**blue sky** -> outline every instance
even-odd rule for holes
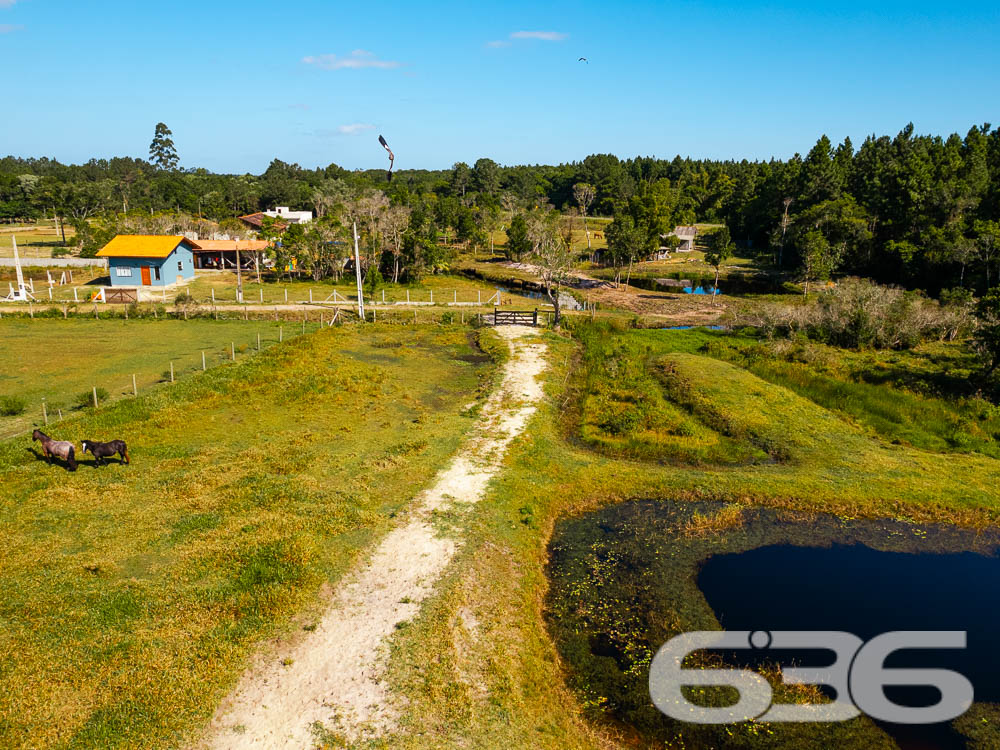
[[[0,0],[0,65],[3,95],[0,111],[0,154],[55,157],[68,163],[118,155],[146,157],[154,126],[161,119],[172,128],[182,166],[229,172],[261,172],[273,157],[311,167],[335,162],[349,168],[382,168],[387,161],[375,138],[383,132],[397,155],[396,168],[440,168],[486,156],[504,164],[566,162],[594,153],[760,159],[807,151],[821,133],[861,142],[867,133],[894,134],[911,120],[920,133],[965,133],[971,124],[1000,121],[1000,3],[863,2],[609,2],[401,3],[336,3],[313,0],[286,3],[175,0],[168,4],[125,1]]]

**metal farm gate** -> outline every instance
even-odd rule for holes
[[[501,310],[496,307],[493,316],[487,315],[485,320],[488,324],[496,326],[501,325],[525,325],[538,327],[538,310],[529,311]]]

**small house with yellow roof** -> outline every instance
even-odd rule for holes
[[[97,253],[97,257],[107,258],[111,287],[152,287],[163,288],[186,282],[194,278],[194,250],[200,249],[200,244],[183,236],[135,235],[118,235]]]

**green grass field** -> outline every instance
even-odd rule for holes
[[[175,379],[179,380],[202,369],[201,351],[206,352],[206,366],[211,367],[231,360],[231,345],[235,343],[237,358],[256,350],[258,331],[263,349],[278,342],[279,325],[283,326],[282,337],[289,338],[302,332],[299,324],[266,321],[212,320],[136,320],[73,318],[66,320],[37,318],[29,319],[6,316],[0,320],[0,347],[4,352],[0,365],[0,397],[11,396],[23,399],[27,406],[25,413],[17,416],[0,416],[0,438],[30,430],[31,425],[42,423],[42,398],[46,401],[50,422],[57,422],[59,408],[67,418],[74,413],[76,396],[97,387],[106,389],[112,399],[132,396],[132,374],[141,393],[169,380],[170,362],[174,363]],[[306,330],[317,330],[318,323],[310,323]]]
[[[373,326],[327,330],[270,348],[261,355],[184,379],[171,389],[160,389],[66,421],[57,430],[60,438],[123,438],[129,443],[132,465],[94,468],[88,458],[74,474],[36,458],[26,437],[0,443],[0,525],[5,539],[0,551],[0,647],[5,655],[0,677],[0,746],[84,748],[176,747],[207,720],[260,639],[308,625],[320,587],[335,581],[393,523],[392,518],[439,469],[473,421],[474,403],[489,372],[465,328]]]
[[[16,237],[19,253],[22,258],[41,257],[51,257],[54,249],[63,247],[62,236],[53,222],[48,221],[22,226],[3,226],[0,230],[0,256],[11,257],[13,250],[13,242],[12,237]],[[75,230],[67,224],[65,228],[67,242],[71,242],[75,234]]]
[[[569,691],[565,677],[569,665],[555,649],[544,616],[550,536],[556,520],[633,500],[706,501],[724,511],[732,504],[779,508],[793,514],[825,510],[846,517],[892,518],[920,526],[930,521],[974,526],[993,525],[1000,519],[1000,462],[980,455],[940,454],[887,443],[815,403],[736,366],[698,353],[716,334],[703,331],[647,331],[573,325],[575,339],[549,333],[548,401],[540,410],[524,440],[516,443],[490,495],[465,523],[468,540],[443,591],[425,609],[418,621],[397,636],[390,682],[409,700],[399,732],[386,739],[386,746],[427,749],[445,746],[571,748],[647,746],[629,730],[604,718],[589,722],[585,717],[602,716],[599,691]],[[583,409],[572,405],[588,395],[587,384],[600,377],[589,370],[588,349],[607,347],[620,359],[593,359],[608,372],[607,383],[634,359],[648,364],[644,389],[659,383],[663,398],[693,420],[739,444],[775,456],[762,462],[720,463],[649,460],[596,449],[579,438]],[[739,727],[748,747],[769,747],[767,726]],[[658,622],[658,628],[677,628],[676,609]],[[870,747],[884,741],[884,734],[869,734]],[[674,368],[668,377],[662,370],[665,357]]]
[[[260,639],[314,623],[316,594],[323,582],[335,582],[452,452],[472,420],[466,406],[490,369],[473,366],[466,328],[353,326],[308,336],[93,413],[88,410],[63,425],[67,438],[124,436],[131,442],[134,465],[68,473],[35,460],[24,437],[0,444],[0,525],[9,541],[0,552],[0,582],[9,593],[0,605],[0,646],[14,657],[0,673],[0,744],[27,747],[169,747],[181,745],[206,721]],[[573,749],[634,746],[640,739],[602,714],[601,686],[566,679],[567,663],[545,622],[550,540],[556,520],[629,501],[699,503],[688,521],[709,533],[740,521],[741,508],[762,506],[794,515],[823,511],[845,518],[892,518],[918,533],[930,522],[982,527],[1000,522],[1000,462],[979,450],[888,438],[874,420],[887,403],[898,429],[939,433],[920,405],[930,401],[939,415],[960,414],[969,405],[950,396],[948,375],[964,361],[958,347],[872,355],[832,350],[802,363],[800,356],[746,356],[750,339],[714,331],[631,330],[623,320],[594,324],[572,319],[561,333],[547,332],[546,398],[481,503],[449,520],[465,543],[417,619],[396,631],[386,682],[404,700],[398,728],[373,746],[427,750],[450,746]],[[849,411],[786,374],[767,375],[755,362],[808,364],[805,383],[815,375],[876,389]],[[673,633],[686,622],[685,602],[666,603],[655,627]],[[746,748],[767,747],[766,727],[738,727]],[[866,724],[857,730],[874,747],[882,736]]]

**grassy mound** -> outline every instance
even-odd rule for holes
[[[735,363],[772,383],[788,389],[856,422],[887,441],[934,452],[979,453],[1000,459],[1000,408],[977,396],[973,390],[975,364],[958,343],[936,343],[905,352],[851,352],[814,344],[791,344],[787,342],[752,343],[718,340],[705,347],[705,353]]]

